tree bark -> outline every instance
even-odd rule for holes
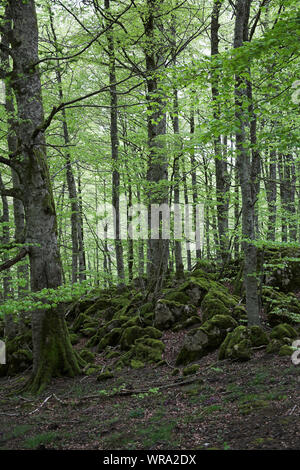
[[[26,243],[29,247],[30,272],[31,276],[31,290],[36,292],[46,288],[58,288],[62,282],[62,272],[57,240],[56,215],[46,155],[45,138],[42,132],[38,132],[44,121],[44,117],[39,69],[33,64],[38,63],[38,29],[34,0],[23,2],[16,0],[9,0],[10,12],[13,26],[10,36],[10,40],[13,59],[13,70],[11,83],[17,102],[18,123],[16,131],[18,142],[18,146],[22,148],[22,159],[14,158],[14,164],[19,177],[26,222]],[[63,312],[57,307],[50,310],[40,309],[32,313],[33,359],[33,374],[28,388],[34,392],[40,392],[47,384],[53,375],[66,375],[73,376],[81,371],[76,357],[71,345]]]
[[[243,245],[244,258],[245,262],[244,267],[244,280],[246,295],[246,307],[249,325],[260,325],[259,306],[258,283],[256,276],[257,274],[257,250],[253,242],[255,238],[255,211],[256,195],[253,189],[256,175],[251,164],[251,157],[249,147],[247,143],[247,129],[249,129],[249,123],[247,114],[244,110],[245,103],[248,99],[247,81],[237,72],[235,79],[235,116],[239,129],[236,135],[237,168],[238,168],[242,197],[242,221]],[[248,40],[248,25],[251,0],[238,0],[236,3],[235,13],[236,15],[234,37],[234,48],[238,48],[243,46],[244,42]]]

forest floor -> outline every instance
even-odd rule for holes
[[[166,345],[165,358],[168,365],[138,369],[124,369],[105,381],[99,382],[96,375],[54,379],[42,395],[35,397],[17,392],[18,387],[29,377],[25,373],[16,377],[0,379],[0,450],[8,449],[111,450],[200,450],[204,449],[227,450],[258,450],[263,449],[300,450],[300,404],[299,400],[300,366],[293,365],[289,357],[279,357],[258,349],[251,360],[245,362],[219,361],[215,352],[198,361],[202,368],[193,376],[172,375],[176,355],[181,345],[184,332],[178,333],[165,332],[163,339]],[[97,355],[98,365],[103,361],[102,355]]]

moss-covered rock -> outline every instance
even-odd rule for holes
[[[297,331],[290,325],[286,323],[283,323],[273,328],[270,334],[270,338],[282,340],[284,338],[296,339],[298,335]]]
[[[143,337],[145,333],[143,328],[139,326],[131,326],[133,327],[126,328],[121,335],[120,344],[122,350],[129,350],[131,346],[135,343],[136,339]]]
[[[189,299],[189,303],[198,307],[200,306],[203,299],[210,289],[216,285],[215,282],[204,277],[196,278],[192,277],[192,278],[184,283],[180,286],[179,291],[183,292],[187,295]]]
[[[193,364],[183,369],[182,374],[183,372],[183,376],[193,375],[194,374],[199,370],[201,366],[198,364]]]
[[[247,327],[243,326],[239,326],[232,331],[233,332],[228,333],[224,341],[221,345],[218,356],[219,360],[228,359],[249,360],[251,357],[251,348],[250,331]]]
[[[254,325],[250,327],[250,340],[253,347],[259,347],[268,344],[270,340],[267,334],[262,327],[257,325]]]
[[[144,329],[144,336],[149,336],[150,338],[159,339],[162,337],[162,332],[158,329],[154,327],[148,326],[145,328]]]
[[[278,356],[287,356],[291,357],[295,350],[296,349],[291,346],[287,345],[282,345],[279,350],[278,354],[280,355]]]
[[[268,344],[266,348],[266,352],[270,354],[277,353],[278,353],[282,346],[285,345],[291,345],[291,339],[289,338],[277,339],[273,338],[275,339],[271,339],[270,343]]]
[[[188,296],[184,292],[180,291],[171,291],[166,294],[165,297],[166,300],[173,301],[179,303],[183,305],[190,303],[190,300]]]
[[[145,363],[141,361],[134,359],[133,358],[130,362],[130,364],[131,368],[135,369],[139,369],[145,367]]]
[[[177,302],[164,299],[160,299],[157,303],[155,309],[154,326],[159,329],[162,330],[171,328],[176,322],[180,322],[184,321],[189,317],[195,313],[195,307],[188,305],[183,305]]]
[[[98,345],[98,352],[100,352],[104,350],[107,346],[115,346],[119,343],[122,333],[123,330],[120,328],[115,328],[105,335],[100,341]]]
[[[203,321],[207,320],[218,314],[225,315],[229,315],[233,316],[233,312],[238,303],[238,299],[231,295],[221,287],[217,288],[214,287],[206,294],[201,304],[201,309],[203,317]],[[236,318],[240,312],[237,309],[234,314]]]
[[[225,338],[227,333],[238,326],[237,322],[230,315],[215,315],[214,317],[207,321],[200,327],[189,331],[184,340],[183,346],[178,355],[176,361],[176,365],[185,365],[198,359],[199,359],[209,352],[218,348]]]
[[[114,375],[111,371],[107,371],[102,373],[97,376],[97,381],[104,381],[114,377]]]
[[[79,354],[80,356],[85,362],[90,363],[94,362],[95,358],[95,356],[92,352],[87,349],[82,349]]]
[[[218,356],[220,360],[227,359],[250,360],[252,353],[252,348],[255,347],[267,345],[269,344],[269,340],[268,336],[262,327],[254,325],[250,327],[243,326],[239,326],[232,331],[233,332],[228,333],[224,341],[220,347]]]

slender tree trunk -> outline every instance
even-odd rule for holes
[[[79,263],[79,258],[84,259],[84,254],[80,251],[79,244],[82,250],[82,245],[80,241],[82,238],[82,227],[78,203],[76,183],[72,167],[71,156],[68,150],[65,157],[66,159],[66,176],[70,202],[71,204],[71,228],[72,250],[72,281],[73,283],[77,282],[78,278],[82,281],[86,279],[85,269],[86,271],[85,262]],[[59,56],[59,48],[54,23],[53,13],[50,6],[48,6],[51,29],[52,30],[53,42],[56,56]],[[66,147],[70,144],[70,139],[67,118],[65,109],[63,107],[62,112],[62,124],[64,140]],[[58,85],[58,90],[60,102],[64,101],[61,70],[60,63],[58,59],[55,72]]]
[[[236,135],[236,142],[237,164],[241,186],[242,200],[242,213],[243,249],[245,262],[244,267],[244,280],[246,295],[246,307],[249,325],[260,325],[259,307],[258,282],[256,277],[257,265],[257,250],[253,242],[255,238],[255,211],[256,195],[253,189],[253,182],[255,176],[251,162],[251,157],[249,147],[247,143],[247,129],[249,126],[247,115],[244,110],[245,103],[248,101],[248,95],[247,84],[242,76],[237,73],[235,80],[235,114],[239,129]],[[237,0],[235,11],[236,16],[234,38],[234,48],[238,48],[243,46],[244,42],[248,40],[248,25],[251,0]]]
[[[230,187],[227,166],[227,155],[222,152],[221,135],[216,135],[214,139],[215,165],[216,185],[217,215],[218,235],[217,256],[221,258],[224,264],[227,261],[229,244],[228,231],[229,190]],[[211,23],[211,54],[213,58],[219,54],[219,36],[218,31],[220,26],[219,19],[220,10],[223,0],[215,0],[214,2]],[[215,120],[220,120],[219,89],[219,77],[220,71],[218,67],[213,65],[211,74],[212,84],[213,115]]]
[[[267,239],[271,241],[275,241],[276,237],[276,216],[277,210],[276,206],[277,196],[276,173],[276,151],[274,150],[270,152],[269,161],[266,173],[265,182],[266,195],[268,206],[268,211],[267,234]]]
[[[112,26],[107,32],[107,37],[109,60],[109,74],[110,96],[110,104],[111,108],[110,113],[110,128],[111,148],[111,152],[113,163],[112,186],[112,204],[115,210],[115,245],[117,269],[118,277],[121,283],[123,283],[125,278],[124,270],[123,251],[122,243],[120,235],[120,203],[119,199],[120,187],[120,176],[118,167],[119,153],[118,130],[118,101],[116,83],[115,56],[115,50],[113,32]],[[103,0],[107,14],[109,12],[110,4],[110,0]]]
[[[201,259],[200,234],[200,230],[198,216],[198,212],[197,214],[198,209],[197,180],[196,161],[194,149],[192,144],[192,148],[190,152],[191,172],[192,191],[193,211],[193,229],[195,232],[196,256],[196,259]],[[194,99],[194,94],[193,92],[191,97],[190,120],[190,130],[191,140],[193,141],[195,130],[195,115],[193,99]]]

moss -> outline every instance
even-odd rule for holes
[[[104,299],[102,295],[101,297],[97,299],[94,303],[85,310],[84,315],[86,316],[90,316],[100,312],[100,313],[104,310],[108,308],[110,305],[110,299],[106,297]]]
[[[265,345],[267,345],[270,341],[267,334],[263,329],[262,327],[255,325],[254,325],[250,327],[250,339],[252,346],[257,347]]]
[[[148,302],[144,304],[140,307],[140,315],[143,316],[148,313],[153,311],[154,307],[154,304],[152,302]]]
[[[70,336],[70,340],[72,345],[77,344],[79,341],[79,335],[75,333],[71,333]]]
[[[198,364],[193,364],[183,369],[183,376],[192,375],[196,373],[200,368],[200,365]]]
[[[288,339],[282,340],[276,339],[272,339],[266,348],[266,352],[271,354],[274,353],[278,353],[280,349],[285,343],[286,340],[291,341]]]
[[[278,356],[292,356],[293,352],[294,354],[295,349],[294,347],[287,345],[282,345],[279,350],[278,354],[280,355]]]
[[[201,304],[201,308],[203,316],[203,320],[205,321],[217,314],[232,315],[232,311],[236,306],[239,300],[235,297],[230,295],[228,291],[222,286],[218,286],[218,288],[214,287],[206,294]],[[239,312],[236,310],[234,316],[237,317]]]
[[[182,329],[186,329],[192,326],[194,326],[198,324],[201,324],[202,322],[200,317],[196,315],[192,315],[191,317],[187,319],[182,323],[180,323],[176,325],[172,328],[172,331],[176,332],[182,330]]]
[[[119,357],[119,352],[115,351],[108,351],[106,355],[106,359],[112,359],[118,357]]]
[[[249,360],[251,357],[251,348],[250,331],[247,327],[243,326],[239,326],[232,331],[233,332],[228,333],[226,337],[219,350],[218,356],[219,360],[228,359]]]
[[[162,352],[160,349],[151,347],[146,344],[140,343],[139,343],[134,346],[132,352],[134,356],[137,360],[153,363],[160,362],[162,359]]]
[[[100,341],[98,345],[98,352],[100,352],[106,348],[108,346],[113,346],[117,345],[120,339],[122,333],[122,329],[120,328],[115,328],[104,336]]]
[[[83,336],[90,338],[94,336],[96,334],[97,330],[96,328],[92,327],[88,327],[86,328],[82,328],[80,331]]]
[[[165,299],[170,301],[174,301],[178,303],[183,305],[188,304],[190,300],[188,296],[184,292],[180,292],[172,291],[168,293],[167,293],[165,297]]]
[[[144,336],[150,336],[148,337],[158,339],[162,337],[162,332],[158,329],[154,327],[150,326],[147,326],[144,330]]]
[[[282,324],[275,326],[272,330],[270,334],[270,338],[275,339],[282,339],[286,337],[287,338],[296,339],[298,335],[296,330],[290,325],[286,323],[282,323]]]
[[[128,350],[133,345],[136,340],[137,339],[145,335],[144,330],[144,329],[138,326],[131,326],[133,327],[126,328],[123,332],[120,341],[120,345],[122,350]]]
[[[84,321],[89,320],[91,319],[84,313],[80,313],[75,320],[72,326],[72,331],[75,333],[77,333],[83,325]]]
[[[80,356],[85,362],[90,363],[94,362],[95,358],[95,356],[92,352],[87,349],[84,349],[79,352]]]
[[[98,368],[96,367],[90,367],[85,370],[85,375],[92,375],[96,373],[97,371],[98,373]]]
[[[215,315],[220,314],[230,315],[230,311],[224,304],[220,299],[214,297],[213,293],[209,292],[204,298],[201,304],[201,308],[203,316],[203,321],[207,321]]]
[[[141,361],[134,359],[133,358],[130,362],[130,364],[131,368],[135,369],[139,369],[145,367],[145,363]]]
[[[180,369],[178,368],[176,368],[172,371],[171,375],[174,376],[178,375],[180,373]]]
[[[114,377],[114,375],[112,372],[108,371],[107,371],[102,373],[97,376],[97,381],[104,381],[106,380]]]
[[[228,331],[230,331],[237,327],[237,323],[233,318],[228,315],[216,315],[211,319],[206,321],[201,327],[190,330],[185,338],[183,346],[178,355],[176,361],[176,365],[185,365],[199,359],[209,352],[218,348],[225,338]]]

